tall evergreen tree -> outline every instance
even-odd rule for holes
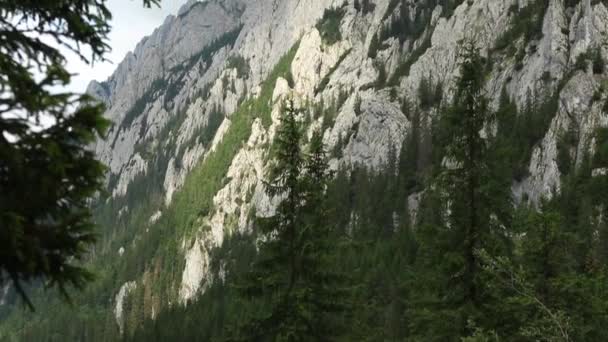
[[[3,0],[0,5],[0,138],[0,235],[0,285],[9,280],[30,305],[20,283],[42,280],[52,286],[56,286],[67,296],[66,285],[81,287],[92,278],[91,274],[77,263],[86,253],[86,248],[95,241],[89,200],[103,185],[104,168],[87,147],[99,136],[103,136],[108,123],[102,116],[103,107],[85,95],[56,90],[69,85],[72,75],[66,68],[66,57],[60,47],[73,53],[86,63],[101,61],[110,49],[107,43],[111,17],[105,0]],[[145,6],[158,5],[161,0],[142,0]]]
[[[236,339],[250,341],[331,341],[339,332],[336,313],[344,311],[344,296],[343,277],[330,266],[332,245],[330,238],[331,230],[326,221],[325,192],[328,178],[326,158],[320,134],[316,133],[312,137],[308,156],[300,148],[302,135],[293,101],[289,102],[276,135],[274,148],[275,158],[269,174],[268,195],[282,198],[274,216],[260,223],[259,227],[264,239],[260,247],[259,255],[240,290],[247,300],[253,300],[260,304],[258,313],[243,323]]]
[[[269,196],[279,196],[283,197],[274,217],[258,224],[264,239],[260,247],[259,255],[241,290],[249,299],[256,299],[263,305],[255,317],[250,318],[240,329],[238,339],[245,341],[298,341],[296,337],[301,336],[306,328],[298,310],[294,288],[298,279],[296,242],[297,238],[298,220],[303,198],[300,179],[304,163],[300,146],[301,134],[299,125],[296,119],[296,112],[292,101],[281,117],[281,122],[276,134],[274,145],[275,158],[269,173],[269,181],[266,191]]]
[[[522,321],[522,334],[534,334],[538,336],[529,336],[536,338],[548,337],[554,335],[558,338],[566,340],[568,335],[567,318],[557,310],[557,301],[559,278],[571,272],[574,263],[569,260],[570,253],[569,249],[574,245],[571,237],[564,229],[564,221],[562,216],[551,208],[548,203],[544,203],[539,210],[527,210],[528,214],[524,221],[519,228],[526,232],[523,239],[520,262],[527,284],[516,292],[520,302],[526,306],[519,309],[517,314],[526,321]]]
[[[327,204],[326,194],[329,178],[327,158],[320,132],[315,131],[310,141],[309,149],[305,162],[303,181],[304,195],[304,204],[302,210],[302,227],[298,248],[301,254],[302,290],[309,294],[305,299],[305,307],[307,306],[308,316],[307,320],[311,322],[314,340],[331,341],[345,333],[342,323],[342,315],[349,307],[348,303],[349,291],[347,285],[348,279],[343,272],[335,268],[337,255],[336,250],[339,246],[340,240],[336,234],[335,228],[328,223],[329,211]]]
[[[502,219],[492,198],[492,180],[488,158],[490,139],[482,133],[491,120],[487,99],[483,93],[484,77],[484,63],[477,48],[468,42],[463,48],[462,62],[452,105],[446,109],[440,124],[445,152],[435,189],[429,192],[428,197],[433,193],[443,199],[440,206],[434,208],[444,217],[445,225],[424,224],[421,232],[424,254],[421,261],[426,273],[426,281],[434,285],[423,291],[430,297],[419,308],[427,319],[419,333],[426,334],[436,334],[438,338],[452,338],[469,335],[469,321],[482,321],[488,318],[482,312],[490,300],[488,292],[483,288],[484,280],[480,270],[481,262],[476,255],[477,250],[484,249],[493,254],[501,254],[505,252],[507,238],[501,225]],[[442,329],[432,328],[441,321]]]

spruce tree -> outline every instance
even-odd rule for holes
[[[339,270],[335,269],[337,253],[335,252],[340,242],[336,234],[335,228],[328,223],[329,211],[327,204],[326,193],[330,175],[328,171],[327,157],[320,132],[316,131],[312,136],[305,162],[303,181],[304,204],[302,210],[302,227],[298,248],[301,254],[302,287],[301,291],[308,294],[304,299],[303,307],[308,306],[306,310],[308,314],[307,320],[311,322],[314,340],[321,341],[331,341],[340,336],[345,332],[341,322],[342,315],[348,308],[348,301],[349,291],[347,285],[348,278]]]
[[[277,131],[273,149],[275,157],[270,171],[267,192],[269,196],[277,196],[282,199],[274,216],[258,223],[263,240],[260,246],[258,259],[254,263],[251,271],[239,288],[245,300],[258,304],[258,313],[253,317],[248,317],[245,323],[240,326],[238,334],[233,339],[247,341],[330,341],[339,333],[337,315],[344,310],[344,278],[331,267],[332,250],[335,246],[330,239],[331,230],[326,221],[325,192],[328,178],[326,158],[321,138],[317,132],[312,138],[308,155],[300,149],[302,135],[293,101],[290,101],[281,118],[281,123]]]
[[[107,43],[112,16],[103,0],[3,0],[0,5],[2,12],[0,23],[0,178],[0,278],[0,287],[10,281],[22,298],[33,308],[21,284],[44,280],[50,287],[57,287],[66,297],[68,284],[80,288],[92,279],[92,274],[79,263],[85,256],[88,248],[96,239],[89,201],[104,186],[104,168],[88,147],[97,138],[104,135],[109,123],[103,117],[103,107],[88,96],[63,90],[71,81],[72,74],[66,69],[66,50],[88,64],[103,60],[110,49]],[[159,5],[160,0],[143,0],[144,6]]]
[[[519,340],[572,341],[572,323],[568,306],[577,302],[581,297],[565,305],[560,305],[560,298],[569,298],[563,290],[570,284],[580,284],[572,272],[572,263],[569,259],[569,250],[573,244],[570,235],[565,232],[563,216],[558,213],[550,202],[543,200],[539,209],[532,206],[521,206],[516,212],[513,227],[517,232],[518,250],[513,258],[491,256],[487,251],[479,251],[477,255],[483,262],[483,271],[488,276],[486,286],[501,294],[502,301],[493,305],[493,313],[501,318],[500,324],[496,323],[492,328],[501,336]],[[577,291],[567,290],[573,296]]]
[[[443,217],[442,221],[433,218],[434,223],[422,223],[420,235],[423,247],[420,262],[425,281],[418,305],[418,323],[414,322],[414,329],[425,337],[452,339],[469,335],[471,320],[477,324],[490,318],[483,312],[492,299],[484,287],[483,275],[480,269],[481,262],[475,253],[483,248],[493,255],[505,253],[508,245],[507,238],[502,225],[504,218],[501,214],[503,210],[493,198],[493,184],[488,152],[491,140],[482,133],[492,119],[484,92],[484,63],[477,48],[468,42],[463,48],[462,61],[452,104],[445,111],[440,124],[440,143],[446,148],[436,184],[428,192],[429,198],[442,198],[439,202],[433,200],[435,215]]]
[[[573,264],[570,260],[571,252],[570,247],[574,245],[570,235],[563,228],[564,219],[561,215],[550,207],[548,203],[543,203],[539,210],[531,209],[522,225],[525,235],[522,240],[520,264],[529,288],[528,293],[521,290],[517,294],[520,298],[519,302],[527,304],[527,308],[521,308],[518,313],[520,317],[527,317],[522,323],[522,334],[538,334],[538,336],[529,336],[536,338],[548,337],[554,335],[565,340],[568,335],[567,319],[563,313],[558,314],[557,298],[559,291],[559,279],[566,274],[571,274]]]

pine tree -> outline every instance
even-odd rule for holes
[[[93,278],[91,273],[81,266],[81,261],[96,238],[89,202],[104,185],[104,167],[88,147],[96,138],[104,136],[109,122],[103,118],[103,106],[94,102],[90,96],[61,90],[71,82],[72,74],[66,68],[66,50],[88,64],[103,60],[110,49],[107,42],[112,16],[103,0],[35,0],[6,0],[1,3],[0,40],[3,46],[0,50],[0,154],[0,271],[0,287],[9,281],[29,306],[34,308],[20,284],[43,281],[52,287],[56,287],[67,297],[67,285],[81,288]],[[143,0],[144,6],[159,5],[160,0]]]
[[[483,262],[483,271],[488,276],[486,286],[501,294],[503,301],[493,306],[494,313],[501,318],[502,324],[495,323],[495,330],[501,336],[519,340],[541,340],[570,341],[570,322],[567,310],[562,310],[558,304],[557,295],[561,277],[567,269],[571,268],[567,251],[571,242],[563,230],[564,218],[545,201],[538,210],[534,207],[522,206],[516,212],[513,226],[519,235],[519,249],[513,258],[495,257],[484,251],[479,251],[478,256]]]
[[[446,189],[448,193],[449,219],[450,229],[458,232],[456,249],[462,248],[461,264],[454,268],[451,276],[458,284],[455,291],[450,295],[461,312],[461,324],[473,318],[481,303],[481,294],[479,274],[479,262],[475,255],[475,250],[486,246],[490,227],[494,224],[489,220],[493,210],[484,206],[490,198],[483,186],[488,180],[488,166],[485,160],[488,142],[481,134],[489,120],[488,103],[483,94],[483,65],[478,51],[473,45],[465,45],[464,60],[461,66],[461,74],[458,80],[454,103],[447,113],[449,124],[452,129],[452,140],[448,147],[446,156],[450,162],[454,163],[454,167],[448,167],[444,172]]]
[[[258,224],[260,232],[265,240],[260,247],[259,256],[241,289],[246,299],[255,299],[260,305],[260,310],[255,317],[251,317],[239,330],[238,340],[249,341],[294,341],[296,336],[300,336],[305,328],[298,317],[299,313],[295,300],[294,286],[298,276],[296,246],[297,240],[298,216],[303,198],[300,177],[304,162],[300,146],[301,132],[295,117],[296,113],[291,102],[281,117],[281,122],[276,134],[273,150],[275,156],[269,175],[266,192],[270,196],[282,196],[283,200],[279,205],[275,216]]]
[[[420,235],[423,244],[420,264],[421,272],[426,273],[421,298],[425,298],[418,306],[419,322],[414,324],[414,328],[425,337],[452,339],[470,334],[470,320],[479,325],[490,318],[483,312],[493,300],[485,289],[480,261],[476,254],[478,250],[485,249],[493,255],[501,255],[507,251],[508,239],[501,225],[506,218],[501,215],[504,210],[493,199],[491,170],[488,155],[490,139],[482,135],[491,118],[487,100],[483,93],[483,61],[477,48],[468,42],[464,47],[463,59],[453,101],[441,120],[441,143],[445,147],[441,169],[434,189],[429,190],[428,196],[442,200],[433,202],[435,215],[443,217],[444,224],[433,218],[434,223],[422,223]]]
[[[315,340],[331,341],[338,337],[344,332],[344,328],[341,324],[340,317],[347,310],[349,291],[347,285],[347,277],[339,270],[335,269],[336,259],[336,249],[339,243],[334,227],[328,224],[329,212],[327,206],[326,192],[330,175],[328,171],[327,157],[322,140],[322,135],[317,131],[312,136],[307,157],[305,162],[303,182],[304,190],[304,204],[302,210],[303,228],[301,234],[298,248],[301,252],[302,290],[309,295],[303,301],[308,304],[308,319],[311,323]]]
[[[240,289],[246,300],[253,300],[259,304],[259,313],[240,327],[236,340],[253,341],[330,341],[339,333],[337,315],[344,310],[344,278],[331,267],[331,250],[335,247],[330,238],[331,230],[326,221],[325,194],[328,176],[325,152],[320,135],[316,133],[312,137],[307,157],[300,148],[301,136],[300,126],[296,120],[296,111],[291,100],[281,118],[281,123],[276,135],[274,149],[274,162],[269,174],[268,195],[282,197],[275,216],[259,224],[264,240],[260,247],[259,256],[245,282]]]

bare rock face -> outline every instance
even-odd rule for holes
[[[463,41],[472,41],[486,53],[493,46],[494,42],[502,32],[495,27],[508,27],[508,9],[513,1],[480,0],[482,1],[464,1],[462,5],[458,7],[449,19],[442,17],[437,19],[436,26],[432,34],[431,45],[427,51],[411,66],[410,76],[402,79],[402,86],[410,96],[414,98],[422,78],[429,78],[434,82],[442,82],[448,91],[452,88],[454,79],[458,70],[460,47]]]
[[[514,44],[521,46],[522,56],[510,56],[495,49],[497,42],[517,19],[512,11],[513,5],[526,6],[527,1],[465,0],[449,15],[439,6],[432,10],[427,27],[420,36],[402,41],[392,36],[378,43],[377,50],[371,53],[372,43],[399,12],[387,12],[390,0],[375,0],[375,11],[363,13],[341,0],[212,0],[204,2],[191,1],[135,48],[106,82],[92,82],[88,91],[108,106],[107,117],[115,123],[107,138],[95,145],[95,151],[110,168],[108,187],[114,198],[123,198],[137,180],[152,179],[163,194],[158,214],[168,208],[190,172],[222,144],[228,143],[224,138],[234,123],[232,118],[242,105],[260,95],[263,83],[280,60],[292,47],[297,49],[290,68],[291,80],[280,78],[273,84],[270,105],[273,123],[265,128],[260,119],[252,119],[251,134],[234,155],[222,186],[212,199],[213,209],[197,222],[193,236],[184,237],[183,258],[185,264],[180,283],[176,285],[177,302],[186,303],[205,290],[213,280],[210,269],[211,250],[221,246],[229,233],[249,231],[252,215],[271,216],[279,200],[266,197],[263,181],[269,160],[268,150],[273,138],[283,99],[292,98],[300,107],[315,106],[333,107],[329,124],[320,118],[309,120],[308,134],[317,129],[323,129],[324,142],[332,154],[331,166],[335,169],[363,165],[378,171],[398,154],[412,124],[400,106],[404,99],[419,105],[418,91],[423,80],[443,85],[443,101],[451,101],[463,39],[474,42],[485,56],[494,60],[487,76],[486,92],[495,107],[503,90],[522,108],[530,99],[543,94],[554,94],[559,102],[546,134],[533,149],[526,177],[512,186],[515,200],[528,199],[535,203],[560,189],[560,171],[557,163],[559,138],[568,130],[576,130],[579,143],[571,152],[578,164],[584,154],[593,148],[595,129],[608,125],[608,118],[602,107],[607,95],[594,96],[606,80],[606,74],[593,74],[592,70],[573,70],[578,58],[597,46],[604,60],[608,58],[608,11],[603,3],[584,0],[572,8],[565,8],[563,1],[551,0],[539,19],[540,37],[527,42],[520,38]],[[324,40],[317,25],[328,8],[342,8],[339,40],[330,44]],[[125,284],[116,295],[116,317],[119,322],[119,304],[134,285]],[[416,210],[420,197],[419,193],[408,198],[410,208]],[[439,112],[435,109],[421,109],[429,121]],[[395,75],[404,62],[408,61],[408,72]],[[421,6],[420,1],[410,0],[410,6]],[[163,221],[154,215],[149,224]]]
[[[199,292],[204,283],[206,274],[208,276],[209,262],[209,258],[202,241],[196,240],[192,247],[187,251],[185,257],[186,261],[185,268],[183,272],[181,285],[179,293],[180,301],[185,304],[196,296]]]
[[[172,77],[181,72],[180,68],[186,67],[192,72],[200,68],[197,57],[204,49],[227,32],[236,29],[239,25],[238,11],[230,11],[228,6],[216,1],[208,2],[190,2],[183,7],[177,17],[171,16],[166,19],[163,25],[139,43],[133,52],[128,54],[111,77],[103,83],[93,82],[88,89],[89,93],[103,101],[108,107],[106,115],[114,124],[105,140],[99,141],[95,147],[95,151],[110,168],[111,174],[120,175],[121,183],[115,195],[124,195],[124,189],[136,174],[143,173],[145,169],[135,150],[138,145],[145,144],[155,139],[159,132],[175,114],[175,110],[168,107],[165,102],[168,96],[167,87],[170,83],[194,82],[186,77],[177,81],[171,81]],[[135,160],[139,167],[126,169]],[[178,93],[172,101],[177,102],[183,95]],[[229,5],[238,6],[234,1],[225,1]],[[213,68],[209,67],[209,72],[214,72]],[[181,91],[186,93],[187,88]]]
[[[116,296],[115,301],[115,307],[114,312],[116,321],[119,327],[120,334],[122,334],[124,330],[124,319],[123,315],[124,307],[124,302],[129,293],[137,288],[137,283],[133,280],[122,285]]]
[[[408,121],[397,105],[389,101],[380,94],[365,93],[361,95],[361,109],[362,113],[357,124],[356,128],[350,127],[354,132],[350,140],[344,150],[345,160],[347,165],[367,165],[377,169],[389,163],[389,157],[396,158],[399,154],[401,148],[401,144],[405,138],[410,126]]]
[[[7,302],[7,297],[11,288],[10,284],[6,284],[1,288],[0,289],[0,307],[4,306]]]

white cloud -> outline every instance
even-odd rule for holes
[[[187,0],[162,0],[160,8],[154,7],[150,9],[144,8],[141,0],[108,0],[107,5],[113,16],[111,23],[112,30],[109,36],[112,52],[105,57],[112,62],[96,63],[92,66],[88,65],[75,56],[68,54],[68,71],[79,74],[72,78],[72,84],[68,87],[73,92],[84,92],[88,84],[91,80],[103,81],[109,77],[128,52],[133,50],[138,42],[144,37],[151,34],[155,29],[161,25],[167,16],[171,14],[175,15],[180,8]]]

